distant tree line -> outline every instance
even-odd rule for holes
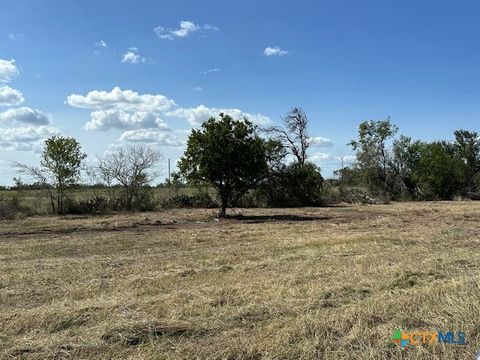
[[[308,118],[302,109],[294,108],[283,119],[283,127],[257,128],[248,119],[236,120],[225,114],[220,114],[218,118],[213,117],[204,122],[199,129],[193,129],[188,139],[186,150],[179,162],[179,170],[161,185],[167,187],[188,186],[199,190],[197,194],[174,197],[163,205],[211,206],[217,202],[209,190],[216,191],[221,216],[225,216],[228,207],[254,203],[269,206],[288,206],[321,205],[323,178],[318,167],[308,161],[308,151],[311,141],[308,131]],[[158,165],[161,158],[160,153],[153,148],[141,145],[115,148],[99,158],[96,166],[87,166],[84,161],[86,156],[76,138],[55,136],[45,140],[39,167],[14,163],[19,175],[25,175],[34,180],[32,184],[25,184],[20,177],[16,176],[14,190],[43,189],[49,201],[52,213],[100,213],[109,210],[152,210],[158,205],[149,184],[156,178]],[[72,191],[82,186],[103,191],[87,200],[77,200],[70,196]]]
[[[350,201],[367,196],[381,201],[398,200],[430,200],[451,199],[456,196],[476,198],[480,192],[480,138],[476,132],[464,130],[454,131],[454,141],[442,141],[425,142],[398,135],[398,128],[390,120],[361,122],[358,131],[358,138],[349,143],[356,154],[356,161],[350,166],[343,167],[335,172],[336,178],[324,181],[319,168],[309,160],[309,149],[312,143],[309,133],[309,120],[302,108],[294,108],[282,118],[282,125],[264,128],[253,125],[248,119],[236,120],[225,114],[210,118],[197,129],[193,129],[188,138],[186,149],[178,164],[178,170],[159,186],[174,189],[186,187],[198,190],[193,194],[175,194],[160,205],[167,207],[207,207],[220,206],[220,216],[226,216],[228,207],[245,206],[321,206],[327,202]],[[49,201],[51,213],[102,213],[109,210],[126,211],[150,211],[159,205],[149,184],[157,177],[161,155],[156,149],[142,145],[115,148],[99,158],[95,166],[86,166],[86,155],[75,138],[54,136],[45,141],[39,167],[15,163],[19,175],[24,174],[33,179],[33,183],[26,184],[16,176],[14,190],[43,189]],[[100,190],[87,199],[76,199],[70,195],[74,189],[85,188]]]
[[[356,161],[352,166],[341,169],[335,172],[343,186],[364,186],[371,195],[391,200],[448,200],[458,196],[477,199],[480,188],[480,138],[476,131],[460,130],[455,130],[453,141],[440,140],[430,142],[415,140],[406,136],[397,136],[398,127],[391,123],[389,119],[381,121],[374,121],[362,122],[359,127],[358,138],[350,143],[356,154]]]

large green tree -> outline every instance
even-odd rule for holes
[[[64,213],[64,204],[65,190],[70,186],[77,182],[80,174],[81,163],[86,158],[86,154],[82,152],[80,144],[75,138],[69,137],[54,136],[45,140],[45,144],[43,149],[41,161],[41,166],[50,173],[57,191],[57,209],[58,213]]]
[[[385,120],[379,121],[369,121],[363,122],[359,125],[358,136],[358,140],[353,140],[349,143],[356,152],[358,165],[361,171],[365,183],[372,190],[380,188],[386,196],[389,191],[389,165],[390,155],[388,149],[388,142],[394,137],[398,130],[396,126],[391,123],[389,117]]]
[[[267,171],[266,150],[265,141],[257,135],[255,127],[246,119],[238,121],[234,120],[228,115],[220,114],[220,119],[211,118],[202,124],[201,129],[193,129],[188,139],[186,150],[179,163],[179,168],[182,175],[191,183],[201,183],[213,185],[218,192],[221,202],[221,216],[225,216],[227,207],[241,197],[249,189],[253,187],[266,176]]]
[[[391,187],[393,191],[393,196],[402,199],[406,199],[421,196],[417,182],[413,179],[412,174],[421,156],[421,149],[423,149],[423,143],[419,140],[414,141],[409,137],[401,135],[398,139],[394,140],[392,148],[392,158],[390,162],[390,170],[392,174],[391,178]]]
[[[443,141],[428,143],[418,143],[417,148],[418,154],[417,159],[412,165],[412,178],[418,186],[423,197],[429,199],[450,199],[455,195],[460,194],[463,190],[466,183],[465,170],[466,166],[464,162],[456,155],[454,147],[451,143]]]

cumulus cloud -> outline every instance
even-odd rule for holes
[[[282,50],[280,47],[276,46],[274,47],[269,47],[265,48],[263,53],[264,53],[265,56],[284,56],[289,54],[289,52],[285,50]]]
[[[18,105],[26,101],[23,96],[23,95],[20,91],[13,89],[6,85],[2,85],[4,86],[0,86],[0,105],[9,106]]]
[[[121,62],[124,63],[132,63],[130,64],[144,63],[146,62],[146,58],[142,56],[138,53],[138,48],[132,47],[128,49],[126,53],[122,55],[122,59]]]
[[[43,126],[25,126],[27,127],[7,128],[0,128],[0,149],[8,151],[38,151],[41,149],[43,140],[51,136],[60,134],[59,130],[53,127]]]
[[[126,111],[153,112],[160,112],[168,110],[175,105],[174,101],[162,95],[140,94],[131,90],[122,90],[118,87],[114,87],[110,92],[104,91],[99,91],[95,90],[88,93],[85,96],[81,95],[73,94],[67,97],[67,103],[73,107],[100,110],[105,110],[114,109]]]
[[[103,40],[102,40],[95,42],[95,44],[96,46],[101,48],[105,48],[107,47],[107,43]]]
[[[119,140],[125,142],[146,143],[155,144],[159,146],[170,146],[174,147],[183,146],[185,143],[185,139],[181,139],[183,132],[175,132],[167,130],[149,129],[139,129],[137,130],[131,130],[124,132],[121,136]]]
[[[210,108],[200,104],[197,108],[179,108],[165,114],[168,116],[175,117],[186,119],[192,126],[197,126],[211,117],[217,117],[221,112],[228,115],[235,119],[242,119],[246,117],[252,122],[258,125],[266,125],[271,123],[271,119],[269,117],[259,114],[254,114],[243,112],[238,109],[226,109]]]
[[[357,159],[355,155],[346,155],[342,156],[337,156],[336,158],[336,162],[341,163],[342,161],[345,165],[348,164],[354,163],[356,160]]]
[[[336,156],[330,153],[319,152],[315,152],[317,153],[314,153],[309,156],[309,160],[313,162],[317,162],[342,163],[343,160],[344,165],[350,164],[356,161],[356,156],[354,155],[338,155]]]
[[[172,35],[170,34],[168,30],[161,26],[158,26],[154,28],[154,31],[159,38],[161,39],[165,39],[172,40],[174,39]]]
[[[316,147],[331,147],[334,145],[332,140],[324,137],[318,136],[316,137],[312,137],[311,140],[311,146]]]
[[[157,114],[145,112],[135,112],[131,113],[121,110],[99,110],[91,113],[91,119],[86,123],[85,128],[88,130],[99,130],[104,131],[115,128],[118,129],[130,129],[153,128],[162,128],[166,130],[167,126],[163,120],[159,118]]]
[[[217,117],[221,113],[225,113],[235,119],[247,118],[252,122],[259,125],[267,125],[273,123],[269,117],[261,114],[248,113],[238,109],[220,108],[210,108],[204,105],[191,108],[177,107],[174,101],[162,95],[140,94],[131,90],[125,90],[115,87],[110,92],[94,90],[84,95],[73,94],[67,97],[66,102],[73,107],[91,109],[90,119],[84,127],[89,130],[99,130],[104,131],[111,129],[137,130],[142,129],[166,129],[164,118],[169,120],[180,119],[188,121],[193,126],[197,126],[211,117]]]
[[[313,162],[320,162],[329,161],[333,160],[333,156],[329,153],[316,152],[318,153],[314,153],[309,156],[309,160]]]
[[[189,34],[199,30],[200,27],[194,23],[190,21],[182,21],[181,20],[179,29],[171,31],[171,34],[178,37],[185,37],[189,35]]]
[[[168,28],[168,29],[161,26],[154,27],[154,31],[160,39],[174,40],[176,38],[183,38],[187,37],[191,34],[200,30],[203,29],[207,31],[218,31],[218,27],[210,24],[206,24],[202,26],[198,25],[191,21],[184,20],[179,23],[179,28],[175,29]]]
[[[6,83],[11,81],[14,77],[18,75],[19,71],[18,70],[14,59],[9,60],[1,59],[0,60],[0,83]]]
[[[172,40],[176,37],[186,37],[190,34],[199,30],[200,26],[197,25],[191,21],[184,21],[186,20],[180,22],[180,25],[178,29],[166,29],[158,25],[154,30],[158,37],[162,39],[167,39]]]
[[[50,115],[38,110],[27,107],[16,108],[10,109],[0,114],[0,122],[9,123],[22,123],[36,125],[48,125],[50,122]]]

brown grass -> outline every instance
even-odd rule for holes
[[[355,206],[328,208],[239,210],[244,216],[216,222],[208,210],[179,210],[142,214],[99,217],[40,217],[0,222],[0,358],[43,359],[161,359],[181,358],[256,359],[473,359],[480,345],[480,204],[471,202],[409,203],[376,206]],[[410,347],[402,350],[389,340],[397,327],[403,330],[464,331],[467,339],[467,346],[443,345]]]

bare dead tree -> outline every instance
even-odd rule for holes
[[[161,156],[159,152],[149,147],[141,145],[135,146],[126,146],[109,153],[99,160],[99,169],[106,183],[110,184],[115,182],[121,185],[123,191],[124,205],[127,210],[133,210],[133,203],[135,198],[139,196],[141,188],[146,185],[158,175],[154,169],[159,163]]]
[[[311,143],[311,139],[308,133],[308,119],[306,114],[300,107],[295,107],[282,118],[283,127],[278,126],[270,127],[263,130],[269,133],[273,134],[291,153],[296,159],[299,164],[303,166],[307,158],[307,151]]]
[[[33,166],[28,165],[17,162],[12,162],[13,167],[16,169],[19,174],[23,174],[32,178],[40,185],[44,188],[48,196],[50,203],[51,209],[53,215],[55,212],[55,202],[54,187],[51,180],[46,172],[40,168]]]

